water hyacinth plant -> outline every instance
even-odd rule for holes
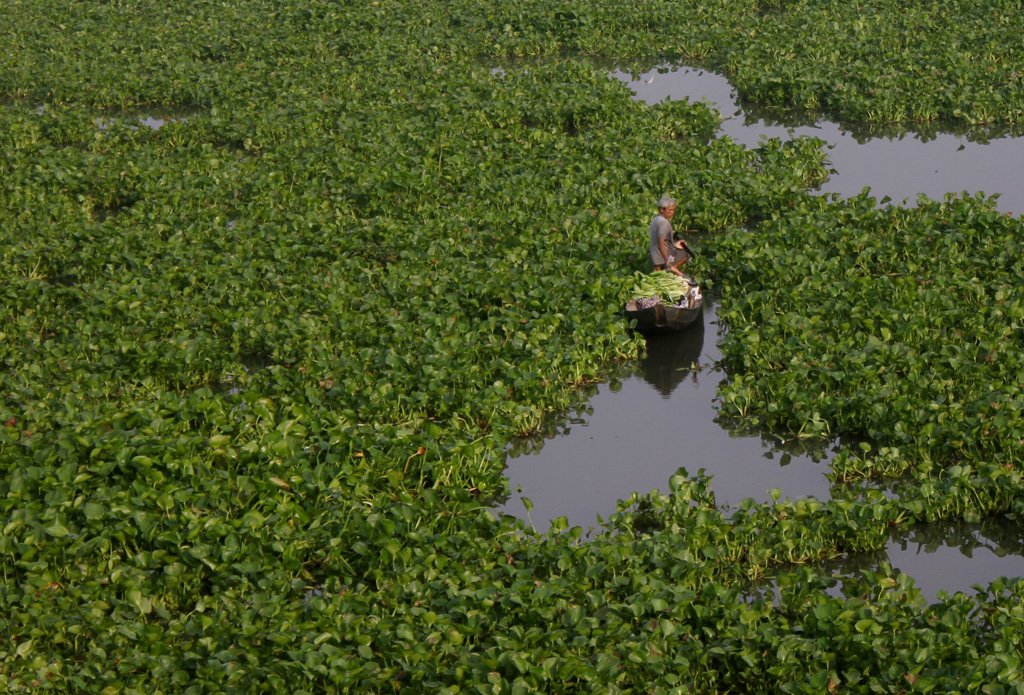
[[[1019,8],[1012,3],[843,5],[828,2],[637,5],[533,1],[493,7],[474,2],[89,2],[11,0],[0,23],[0,100],[0,690],[107,693],[421,692],[1013,692],[1021,689],[1021,581],[1006,580],[929,605],[908,579],[887,567],[841,584],[809,563],[883,545],[890,531],[920,519],[1020,514],[1020,384],[1019,220],[998,215],[986,199],[956,197],[899,211],[866,198],[832,202],[811,195],[829,173],[821,141],[767,142],[752,150],[715,135],[717,115],[701,103],[639,104],[603,67],[680,56],[726,70],[742,94],[779,107],[812,106],[857,119],[953,118],[1012,123],[1020,118]],[[544,414],[580,405],[580,390],[643,346],[621,316],[622,281],[645,269],[646,226],[652,203],[667,192],[681,200],[680,219],[703,234],[700,277],[720,288],[728,336],[723,412],[802,438],[847,432],[861,441],[836,461],[836,481],[907,476],[917,482],[895,497],[838,490],[831,501],[749,503],[725,517],[702,474],[680,470],[664,495],[629,496],[600,533],[556,524],[545,534],[486,509],[506,489],[502,470],[509,441],[536,428]],[[151,128],[146,119],[185,113]]]

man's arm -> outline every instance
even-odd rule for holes
[[[670,255],[669,250],[669,245],[667,239],[663,236],[659,236],[658,239],[659,251],[662,257],[665,261],[665,268],[669,269],[668,259]]]

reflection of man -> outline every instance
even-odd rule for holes
[[[650,245],[649,250],[651,262],[655,271],[667,270],[681,277],[685,275],[677,267],[689,260],[689,254],[681,250],[682,242],[677,246],[673,236],[673,231],[670,221],[676,210],[676,201],[672,198],[667,196],[661,198],[658,202],[659,213],[652,220],[650,226]]]

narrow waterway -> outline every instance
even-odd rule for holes
[[[717,369],[720,336],[714,297],[707,297],[701,321],[680,335],[650,338],[647,353],[607,382],[592,389],[586,410],[554,420],[541,437],[511,447],[506,470],[512,495],[498,510],[529,520],[539,530],[546,530],[554,518],[565,517],[570,526],[595,527],[633,492],[667,491],[669,477],[682,467],[690,476],[702,471],[711,476],[717,504],[727,512],[746,498],[767,502],[774,493],[790,499],[830,497],[826,475],[837,444],[782,441],[736,430],[719,419],[715,403],[717,387],[725,375]],[[977,134],[926,133],[867,137],[822,120],[810,125],[782,125],[742,111],[726,79],[705,71],[665,66],[640,75],[612,74],[627,83],[639,99],[653,104],[667,98],[706,102],[723,116],[722,135],[754,148],[762,138],[812,136],[827,141],[833,174],[820,193],[848,197],[868,188],[877,199],[914,206],[920,194],[940,200],[948,193],[997,196],[997,205],[1002,211],[1017,213],[1024,208],[1024,181],[1016,174],[1024,157],[1024,138],[1004,138],[988,143]],[[926,596],[934,600],[940,592],[969,591],[998,577],[1024,577],[1024,534],[1019,523],[991,519],[975,526],[956,522],[918,526],[902,537],[894,538],[884,552],[846,558],[823,569],[845,575],[886,562],[913,577]],[[527,514],[524,496],[533,504]]]
[[[571,526],[597,526],[597,515],[605,517],[616,511],[616,503],[634,491],[667,490],[667,480],[681,467],[691,476],[702,470],[714,476],[712,485],[719,507],[728,510],[747,498],[769,502],[771,489],[779,489],[785,497],[829,499],[829,483],[825,476],[833,451],[820,442],[766,440],[756,434],[736,432],[718,422],[714,402],[718,385],[726,376],[714,366],[721,358],[715,300],[707,298],[700,321],[681,334],[649,337],[647,355],[622,370],[615,378],[594,388],[586,411],[560,420],[544,439],[522,442],[511,450],[506,472],[513,495],[502,510],[521,515],[525,507],[520,498],[526,496],[534,505],[529,517],[539,530],[545,530],[552,519],[564,516]]]
[[[746,113],[737,102],[734,90],[724,77],[702,70],[664,66],[635,77],[621,71],[613,72],[613,76],[625,82],[640,100],[653,105],[665,99],[706,102],[722,115],[721,135],[749,147],[757,147],[763,138],[817,137],[830,145],[829,158],[835,171],[820,190],[823,194],[856,195],[868,187],[878,200],[888,197],[895,204],[914,205],[921,194],[935,200],[942,200],[947,193],[991,196],[998,195],[997,204],[1002,211],[1017,214],[1024,210],[1024,179],[1020,175],[1024,152],[1024,137],[1004,137],[989,139],[990,132],[981,129],[968,133],[943,132],[940,125],[923,133],[869,135],[880,128],[852,131],[824,119],[811,124],[802,124],[806,117],[794,116],[790,124],[768,119],[757,113]]]

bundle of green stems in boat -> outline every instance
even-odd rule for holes
[[[655,272],[639,275],[632,293],[633,299],[642,299],[655,298],[666,304],[675,304],[689,292],[690,285],[683,277],[667,272]]]

